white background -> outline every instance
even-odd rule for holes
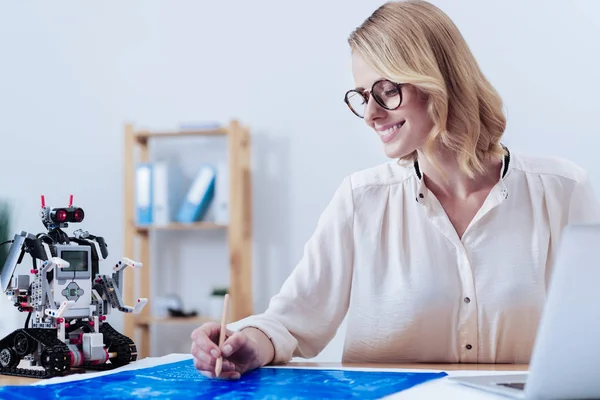
[[[253,147],[254,278],[255,310],[261,312],[296,263],[319,215],[345,174],[386,161],[378,140],[359,119],[350,114],[342,100],[344,92],[353,86],[346,37],[382,2],[373,0],[280,2],[276,1],[105,1],[101,3],[22,1],[0,1],[0,130],[2,149],[0,160],[0,196],[15,201],[14,230],[42,231],[38,215],[41,193],[52,206],[64,205],[71,193],[86,212],[84,228],[107,239],[111,258],[105,271],[122,256],[123,124],[127,122],[151,129],[174,129],[181,125],[216,121],[224,124],[234,117],[251,128]],[[513,152],[565,156],[588,169],[595,187],[600,187],[598,120],[600,84],[600,2],[589,0],[504,0],[434,0],[456,21],[485,73],[504,98],[509,123],[504,142]],[[224,232],[199,232],[155,237],[163,255],[160,261],[165,286],[157,289],[162,293],[180,292],[186,308],[202,311],[211,285],[227,280]],[[189,326],[174,326],[158,344],[156,355],[189,349]],[[3,297],[0,301],[0,333],[5,334],[21,324],[21,316]],[[339,360],[344,328],[318,359]],[[201,145],[186,148],[185,159],[202,161]],[[110,317],[118,329],[122,323],[120,313]]]

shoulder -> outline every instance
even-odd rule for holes
[[[383,206],[389,197],[390,189],[403,191],[406,190],[406,186],[415,186],[418,180],[415,168],[413,163],[400,163],[396,160],[391,160],[374,166],[355,171],[345,176],[335,192],[328,208],[330,212],[334,211],[338,217],[342,215],[346,216],[353,215],[361,210],[371,210]]]
[[[412,163],[404,163],[400,164],[397,160],[391,160],[368,168],[357,171],[346,177],[353,191],[359,190],[372,187],[384,187],[401,184],[412,178],[416,178],[414,166]]]
[[[533,176],[538,176],[542,178],[553,178],[564,181],[579,182],[584,181],[587,175],[586,170],[574,162],[565,158],[548,156],[539,156],[523,154],[515,153],[514,155],[511,151],[511,156],[509,168],[509,172],[519,172],[526,175]]]

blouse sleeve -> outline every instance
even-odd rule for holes
[[[264,313],[247,317],[230,325],[230,329],[239,330],[248,327],[255,327],[267,335],[273,343],[275,354],[272,364],[286,363],[293,357],[311,358],[317,355],[332,339],[346,314],[349,305],[353,266],[353,223],[354,205],[350,177],[346,177],[319,218],[315,231],[305,245],[302,258],[285,281],[278,294],[271,298],[268,308]]]
[[[600,223],[600,205],[588,177],[587,173],[584,173],[582,177],[575,184],[570,200],[568,218],[568,224],[579,224]]]

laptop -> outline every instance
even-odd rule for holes
[[[555,261],[553,273],[537,333],[528,372],[516,374],[465,376],[448,377],[451,381],[514,398],[527,399],[600,399],[600,225],[570,225],[564,229]]]

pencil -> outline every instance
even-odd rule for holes
[[[225,294],[222,314],[220,331],[219,342],[219,349],[221,350],[225,337],[226,333],[226,322],[228,318],[228,313],[229,293]],[[223,359],[222,355],[217,358],[216,362],[215,371],[215,377],[219,377],[221,372]]]

